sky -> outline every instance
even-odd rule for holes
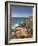
[[[11,6],[11,16],[14,17],[25,17],[32,16],[32,7],[25,7],[21,6],[23,7],[19,6]]]
[[[19,22],[23,22],[27,19],[24,18],[31,16],[32,16],[32,7],[25,7],[21,6],[23,7],[19,6],[11,6],[11,26],[15,26],[16,23],[16,27],[17,26]]]

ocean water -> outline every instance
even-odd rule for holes
[[[21,17],[11,17],[11,22],[10,20],[11,26],[14,26],[16,24],[25,22],[26,24],[26,22],[28,19],[29,18]]]

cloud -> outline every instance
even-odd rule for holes
[[[13,14],[12,12],[11,17],[28,17],[33,15],[27,14]]]

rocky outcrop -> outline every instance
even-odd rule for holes
[[[24,28],[22,27],[17,27],[15,32],[12,32],[11,34],[12,38],[27,38],[32,37],[32,34],[31,33],[33,32],[29,31],[28,30],[25,26]]]

